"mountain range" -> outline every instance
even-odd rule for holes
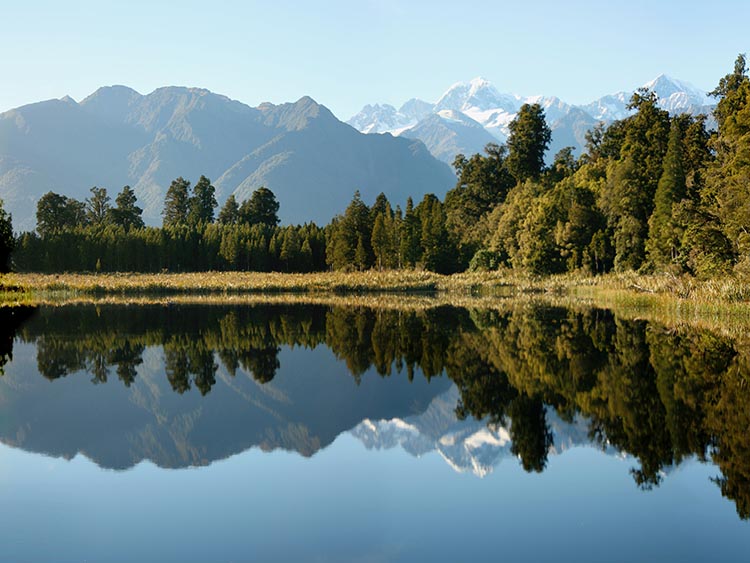
[[[91,186],[108,187],[112,199],[126,183],[135,190],[147,224],[160,225],[164,197],[171,181],[180,175],[194,182],[203,174],[213,180],[220,205],[232,193],[241,201],[262,185],[272,190],[280,203],[280,217],[283,223],[328,222],[335,213],[342,212],[357,188],[368,203],[383,191],[394,204],[404,205],[409,194],[418,200],[428,191],[441,195],[456,183],[451,168],[433,157],[421,141],[403,137],[365,135],[337,119],[328,109],[306,96],[293,103],[251,107],[204,89],[165,87],[145,95],[123,86],[102,87],[79,103],[68,97],[31,104],[0,114],[0,197],[13,217],[15,231],[30,230],[35,226],[36,201],[49,190],[79,199],[89,197]]]
[[[164,197],[171,181],[179,176],[195,182],[201,174],[212,179],[220,206],[231,193],[241,201],[262,185],[274,191],[281,205],[279,214],[283,223],[326,222],[344,210],[356,189],[369,204],[383,191],[392,203],[403,205],[409,195],[417,201],[427,192],[441,196],[456,183],[450,165],[458,153],[469,155],[482,151],[488,142],[505,142],[509,125],[524,102],[542,104],[553,134],[548,159],[564,146],[573,146],[578,154],[584,145],[586,132],[601,120],[607,123],[630,115],[627,104],[633,92],[619,92],[583,105],[571,105],[553,96],[524,96],[502,93],[486,80],[479,78],[452,86],[434,103],[412,98],[398,109],[388,104],[369,105],[344,124],[324,106],[306,96],[293,103],[250,106],[200,88],[162,87],[145,96],[125,86],[105,86],[79,102],[68,97],[31,104],[0,114],[0,198],[13,217],[15,231],[34,229],[36,202],[49,190],[84,200],[93,186],[107,187],[113,199],[125,184],[134,188],[147,224],[160,225]],[[656,93],[662,106],[672,112],[711,113],[712,98],[690,84],[662,75],[644,85]]]
[[[458,153],[469,155],[480,152],[488,142],[506,142],[509,132],[509,125],[523,104],[538,103],[544,108],[546,120],[552,131],[552,140],[547,156],[550,161],[562,147],[573,146],[577,155],[585,145],[585,134],[599,122],[609,123],[627,117],[632,111],[627,106],[634,91],[622,92],[605,96],[585,105],[569,104],[554,96],[523,96],[501,92],[484,78],[476,78],[467,83],[460,82],[453,85],[434,103],[412,98],[399,108],[386,104],[367,105],[346,122],[364,133],[387,133],[396,136],[422,140],[433,155],[450,164]],[[711,114],[714,102],[706,93],[688,83],[663,75],[641,86],[656,93],[660,106],[672,113]]]

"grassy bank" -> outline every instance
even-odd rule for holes
[[[297,274],[242,272],[173,273],[161,274],[13,274],[0,276],[0,299],[5,301],[69,299],[92,296],[142,297],[187,295],[198,296],[222,296],[296,294],[342,294],[449,295],[454,299],[459,297],[506,297],[529,294],[542,294],[609,302],[630,302],[634,307],[669,303],[706,309],[736,305],[742,310],[750,304],[750,280],[738,277],[709,280],[661,275],[644,276],[631,273],[590,277],[572,274],[539,278],[504,272],[465,273],[448,276],[423,271],[348,272],[332,272]]]
[[[417,309],[448,305],[476,308],[505,308],[514,304],[540,302],[568,307],[593,306],[610,309],[623,318],[641,318],[657,321],[668,326],[691,325],[734,335],[750,334],[750,284],[741,278],[701,281],[689,278],[620,274],[592,277],[570,275],[536,278],[500,273],[470,273],[447,276],[426,272],[382,272],[298,274],[222,272],[171,274],[61,274],[57,275],[13,274],[0,277],[0,305],[31,304],[113,303],[141,304],[170,303],[239,304],[278,303]]]

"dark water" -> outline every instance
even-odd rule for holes
[[[414,312],[348,307],[300,306],[93,306],[0,310],[0,509],[0,561],[748,561],[750,548],[750,351],[747,343],[705,331],[618,318],[606,310],[557,308],[526,303],[490,310],[443,307]]]

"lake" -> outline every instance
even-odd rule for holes
[[[153,303],[136,305],[92,304],[0,309],[0,560],[12,562],[468,561],[747,561],[750,545],[750,350],[747,339],[686,326],[668,326],[583,305],[570,308],[528,300],[499,302],[493,308],[418,305],[380,308],[351,305]]]

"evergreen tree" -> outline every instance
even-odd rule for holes
[[[370,218],[370,210],[362,200],[359,191],[356,191],[343,216],[336,219],[332,224],[328,246],[327,261],[335,269],[346,269],[351,268],[366,269],[372,266],[374,259],[371,246],[372,230]]]
[[[167,192],[165,199],[163,213],[163,227],[174,227],[187,224],[190,207],[190,198],[189,196],[190,182],[179,176],[177,179],[173,180]]]
[[[193,227],[209,224],[214,221],[214,209],[218,206],[215,196],[215,188],[209,179],[202,175],[193,188],[193,194],[189,199],[187,223]]]
[[[137,199],[134,190],[126,184],[118,195],[115,201],[115,207],[110,209],[110,219],[113,224],[121,227],[126,231],[133,229],[139,229],[145,226],[142,216],[143,209],[136,205]]]
[[[3,201],[0,199],[0,273],[7,273],[10,269],[10,256],[16,245],[12,227],[12,218],[4,209]]]
[[[390,250],[389,246],[389,236],[386,230],[384,213],[378,213],[375,220],[372,232],[372,238],[371,243],[375,259],[375,263],[378,269],[381,270],[388,264],[388,255]]]
[[[407,200],[406,210],[401,225],[399,252],[401,267],[414,267],[421,259],[421,250],[420,245],[421,231],[421,227],[419,219],[414,210],[413,201],[410,196]]]
[[[37,222],[37,232],[43,237],[53,233],[61,232],[65,230],[70,230],[86,224],[86,204],[76,200],[53,192],[49,192],[41,197],[37,204],[37,210],[36,214]]]
[[[240,217],[239,206],[233,193],[231,194],[226,201],[219,214],[217,221],[219,224],[226,225],[234,225],[238,223]]]
[[[261,187],[254,191],[249,200],[242,203],[239,213],[241,221],[251,224],[262,224],[271,227],[275,227],[279,222],[278,214],[279,204],[275,196],[272,191],[264,187]]]
[[[687,191],[685,174],[683,164],[683,134],[680,122],[676,119],[672,121],[667,152],[664,159],[663,172],[654,197],[654,210],[649,220],[649,231],[646,249],[650,263],[654,268],[662,270],[675,262],[678,256],[681,234],[673,212],[674,206],[686,196]]]
[[[445,209],[447,224],[452,238],[458,242],[459,258],[462,267],[466,267],[469,261],[487,237],[489,227],[486,223],[487,216],[498,205],[504,201],[509,191],[515,184],[515,179],[510,173],[506,164],[507,148],[491,143],[485,147],[486,156],[477,154],[468,159],[459,154],[454,161],[453,165],[458,175],[457,185],[445,195]]]
[[[711,143],[717,157],[709,168],[707,177],[708,205],[720,222],[723,233],[732,244],[734,253],[739,261],[750,261],[750,163],[750,98],[750,78],[748,78],[745,56],[740,54],[736,60],[733,73],[722,78],[718,87],[711,93],[720,98],[714,113],[719,127],[718,133]]]
[[[544,155],[549,145],[551,138],[551,132],[545,121],[544,109],[538,104],[524,104],[520,109],[517,115],[509,125],[510,132],[507,143],[508,150],[507,165],[508,169],[519,184],[529,179],[537,179],[541,174],[544,168]]]
[[[606,181],[600,192],[599,204],[607,219],[609,228],[614,232],[615,268],[619,270],[637,270],[642,266],[646,258],[645,244],[648,233],[648,220],[653,210],[654,196],[658,182],[662,174],[662,163],[667,147],[670,125],[669,114],[658,107],[657,98],[653,92],[642,89],[633,94],[629,107],[638,111],[624,122],[624,133],[618,159],[611,161],[606,169]]]
[[[86,200],[86,211],[89,224],[96,226],[103,226],[109,219],[109,215],[111,208],[110,199],[105,188],[99,188],[95,186],[91,188],[91,197]]]

